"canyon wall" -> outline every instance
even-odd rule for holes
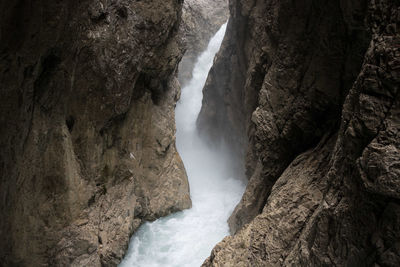
[[[228,19],[229,13],[228,4],[228,0],[185,0],[183,6],[181,30],[182,31],[186,45],[186,51],[179,65],[179,73],[178,77],[183,87],[192,77],[192,72],[197,59],[202,52],[206,50],[209,40]]]
[[[180,90],[176,75],[177,67],[184,50],[178,29],[180,24],[183,0],[127,1],[123,0],[101,1],[53,1],[16,0],[12,1],[0,1],[0,129],[0,266],[116,266],[125,252],[131,235],[144,220],[151,220],[191,206],[187,177],[181,160],[175,148],[174,109]]]
[[[246,191],[229,220],[232,236],[227,237],[215,247],[203,266],[400,266],[400,204],[400,116],[399,86],[400,82],[400,1],[379,0],[335,1],[322,0],[282,1],[230,0],[230,19],[224,41],[211,70],[204,91],[203,107],[197,122],[201,134],[214,142],[226,142],[239,154],[245,155],[248,183]]]

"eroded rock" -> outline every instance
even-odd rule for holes
[[[1,83],[0,132],[0,197],[0,262],[6,266],[115,266],[121,259],[127,248],[130,236],[144,220],[151,220],[191,206],[187,179],[182,162],[175,148],[174,108],[180,89],[175,74],[184,49],[177,31],[181,20],[182,1],[122,1],[52,1],[0,1],[1,11],[0,77]]]
[[[400,7],[396,1],[300,1],[255,1],[237,0],[230,4],[231,19],[228,25],[226,37],[209,76],[204,92],[203,107],[197,124],[204,134],[217,143],[222,139],[240,153],[247,144],[246,169],[249,182],[243,197],[229,221],[233,236],[227,237],[215,247],[203,266],[398,266],[400,258],[398,221],[399,157],[399,102],[398,91],[400,75],[398,65],[400,53],[398,28]]]

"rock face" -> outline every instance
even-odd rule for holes
[[[47,1],[14,0],[1,2],[0,33],[1,38],[0,49],[0,148],[0,266],[114,266],[120,261],[128,244],[130,236],[144,220],[151,220],[191,206],[187,179],[182,162],[175,148],[174,106],[179,96],[179,84],[175,76],[178,63],[183,53],[178,27],[181,19],[182,0],[125,1],[121,0],[103,1]]]
[[[400,99],[399,95],[400,75],[400,5],[398,1],[381,0],[333,1],[273,1],[231,0],[230,5],[231,17],[224,42],[206,83],[202,110],[197,123],[201,132],[215,141],[224,140],[241,154],[247,145],[246,172],[249,180],[245,194],[229,220],[233,236],[227,237],[215,247],[203,266],[400,266],[400,260],[400,164]]]
[[[228,0],[184,0],[181,30],[184,36],[186,44],[186,51],[179,65],[179,81],[183,85],[191,79],[194,66],[198,57],[207,47],[209,40],[228,19],[229,13],[228,4]]]

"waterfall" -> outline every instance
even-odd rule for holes
[[[177,104],[176,111],[177,137],[177,148],[183,160],[188,175],[192,202],[192,208],[142,225],[132,238],[127,254],[119,266],[124,267],[154,267],[158,266],[177,267],[189,267],[200,266],[209,255],[213,247],[227,235],[229,235],[227,220],[243,193],[245,186],[241,180],[232,172],[229,155],[223,147],[209,147],[198,137],[195,123],[201,107],[202,97],[202,90],[215,55],[221,44],[226,28],[225,23],[211,40],[206,51],[199,57],[193,71],[193,78],[182,91],[181,98]]]

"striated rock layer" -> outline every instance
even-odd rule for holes
[[[202,52],[206,50],[209,40],[228,19],[229,13],[228,4],[228,0],[186,0],[184,3],[183,8],[181,30],[183,34],[186,45],[186,51],[179,65],[179,80],[183,86],[192,78],[192,72],[197,59]]]
[[[174,106],[179,96],[179,84],[175,76],[178,63],[182,56],[181,36],[177,34],[181,18],[182,0],[126,1],[122,0],[102,1],[38,1],[22,0],[18,1],[0,1],[0,102],[0,266],[116,266],[127,247],[130,236],[144,220],[151,220],[191,206],[187,179],[182,162],[175,148]]]
[[[229,220],[233,236],[227,237],[215,247],[203,266],[400,266],[400,99],[399,95],[400,77],[400,2],[387,0],[327,1],[273,1],[231,0],[230,5],[231,17],[224,42],[208,78],[204,91],[203,107],[197,124],[203,135],[217,141],[224,140],[240,154],[247,145],[246,170],[249,181],[245,194]]]

